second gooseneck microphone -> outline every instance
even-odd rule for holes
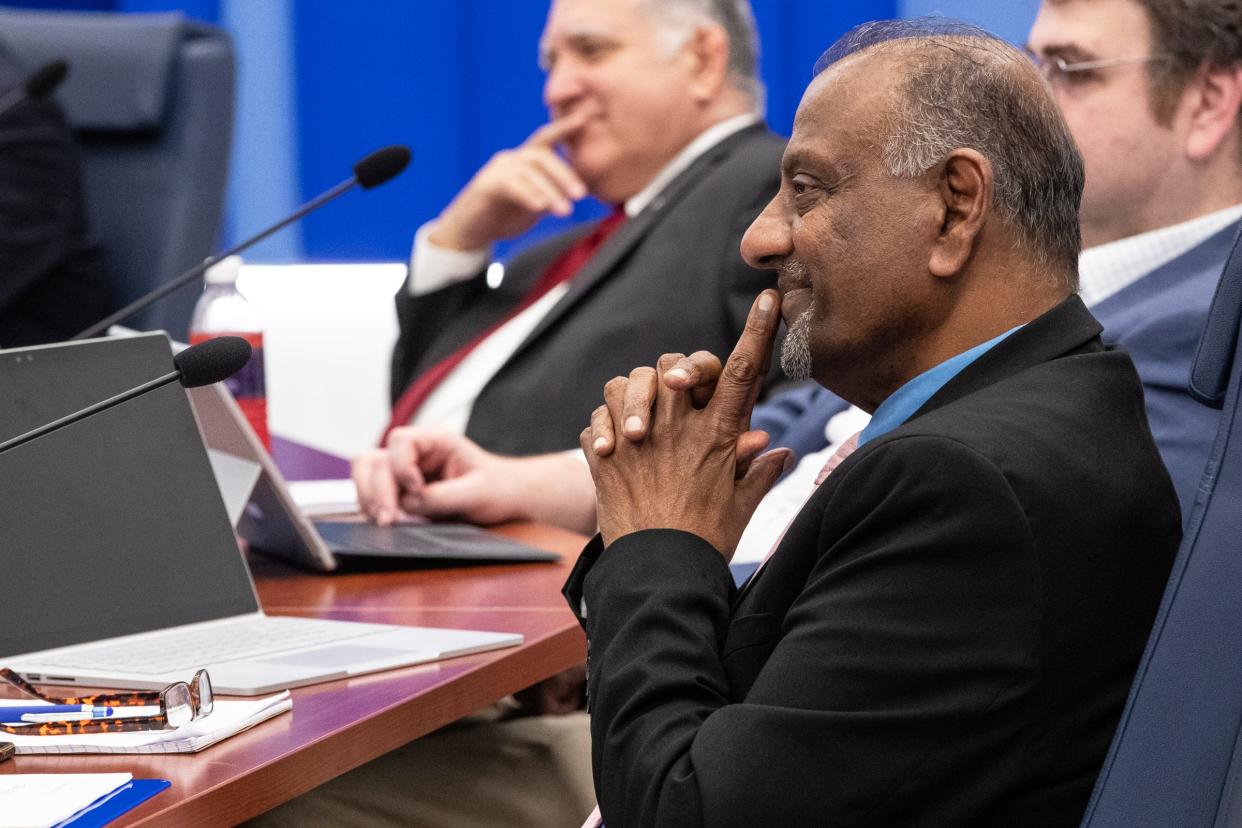
[[[124,320],[168,294],[200,277],[209,267],[229,256],[238,254],[357,186],[369,190],[392,179],[408,165],[411,155],[408,147],[395,145],[380,149],[363,158],[353,166],[353,175],[300,207],[292,214],[254,236],[221,253],[210,257],[147,294],[72,337],[77,340],[93,337],[105,332],[109,327]]]

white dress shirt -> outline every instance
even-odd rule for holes
[[[528,308],[495,331],[482,342],[439,383],[413,417],[411,425],[436,427],[464,433],[478,395],[544,317],[569,289],[569,282],[555,287]],[[491,248],[473,251],[458,251],[435,246],[428,238],[434,228],[434,221],[417,230],[411,258],[411,276],[408,287],[411,296],[419,296],[473,277],[487,266],[491,257]],[[643,190],[625,202],[624,209],[628,218],[636,216],[651,203],[668,184],[702,155],[728,137],[760,120],[757,115],[746,114],[727,119],[710,127],[694,139],[655,176]],[[489,285],[496,287],[503,272],[489,273]]]
[[[1088,307],[1095,305],[1133,283],[1143,276],[1186,253],[1232,223],[1242,218],[1242,205],[1236,205],[1188,221],[1135,235],[1086,249],[1081,254],[1079,264],[1081,297]]]

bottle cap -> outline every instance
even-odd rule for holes
[[[211,285],[236,284],[240,268],[243,263],[242,256],[232,255],[216,263],[207,269],[205,276],[206,284]]]

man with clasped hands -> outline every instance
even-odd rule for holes
[[[1103,348],[1099,325],[1075,294],[1082,162],[1037,69],[1016,49],[984,32],[934,19],[860,26],[826,53],[800,107],[783,161],[781,190],[744,236],[746,260],[779,272],[780,294],[764,290],[729,361],[671,355],[612,382],[581,441],[597,490],[600,535],[587,547],[565,590],[591,642],[588,670],[594,782],[606,826],[869,825],[1077,826],[1126,698],[1181,533],[1177,500],[1148,430],[1139,380],[1128,355]],[[726,564],[752,510],[791,457],[785,449],[757,455],[765,440],[747,422],[780,311],[790,329],[781,356],[787,372],[811,377],[874,416],[827,464],[821,481],[764,566],[738,590]],[[635,399],[652,400],[640,434],[625,427]]]

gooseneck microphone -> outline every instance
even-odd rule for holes
[[[204,272],[218,261],[241,252],[347,192],[355,186],[368,190],[385,183],[400,173],[408,165],[411,155],[409,147],[394,145],[373,152],[353,165],[353,175],[300,207],[292,214],[250,238],[223,252],[210,257],[147,294],[72,337],[73,341],[100,335],[114,324],[118,323],[170,293],[202,276]]]
[[[51,93],[65,78],[68,72],[68,63],[63,60],[54,60],[42,66],[33,72],[21,83],[0,97],[0,116],[29,99],[39,100]]]
[[[245,365],[251,354],[251,346],[243,339],[231,336],[222,336],[205,341],[185,349],[174,357],[175,370],[135,387],[0,443],[0,453],[11,449],[66,426],[113,407],[148,392],[177,381],[187,388],[213,384],[233,375]]]
[[[178,380],[184,388],[194,388],[217,383],[229,378],[245,366],[252,354],[252,348],[244,338],[233,336],[222,336],[209,339],[184,349],[174,356],[175,371],[164,377]]]

